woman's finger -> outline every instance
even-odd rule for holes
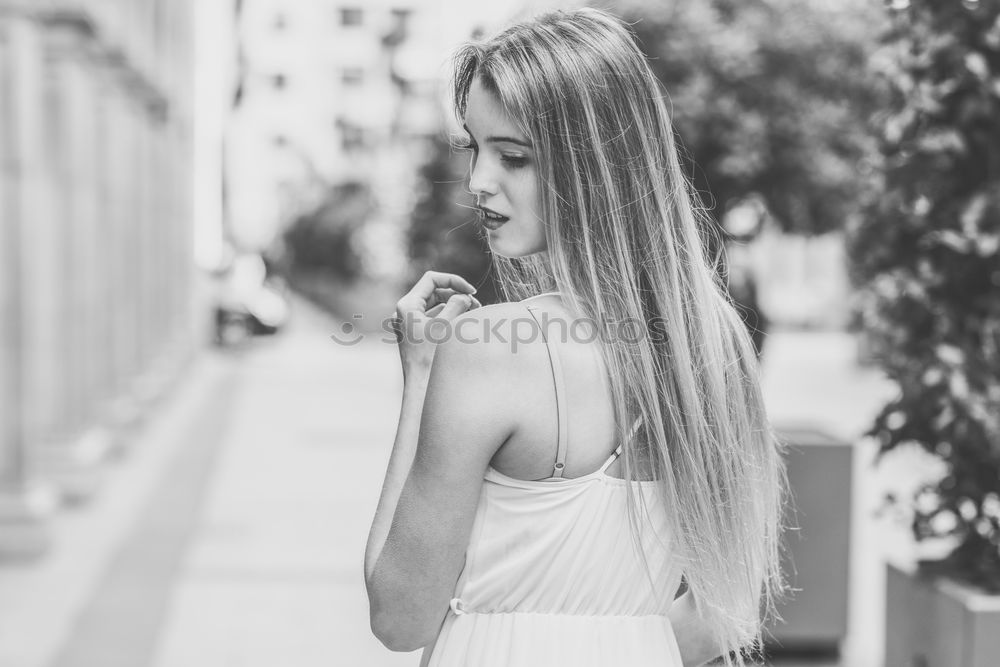
[[[426,315],[431,318],[442,317],[447,319],[451,319],[463,313],[476,308],[482,307],[482,305],[474,296],[458,294],[459,298],[471,299],[471,304],[467,306],[463,309],[459,308],[454,308],[447,313],[442,314],[448,303],[441,303],[436,305],[426,312]]]
[[[427,271],[417,282],[414,286],[397,304],[397,308],[400,312],[417,310],[422,313],[426,312],[433,305],[432,301],[434,292],[438,288],[451,288],[458,292],[466,294],[472,293],[476,290],[470,283],[460,276],[454,274],[431,271]]]
[[[450,320],[473,308],[472,296],[465,294],[456,294],[444,304],[443,309],[435,316]]]
[[[436,288],[433,293],[432,298],[428,305],[429,307],[447,303],[449,298],[458,292],[452,288]]]
[[[440,288],[435,291],[435,298],[434,305],[441,305],[446,304],[449,299],[456,294],[465,294],[450,288]],[[472,300],[472,305],[470,309],[482,307],[482,303],[472,295],[468,295]]]

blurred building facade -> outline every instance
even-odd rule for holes
[[[371,184],[378,193],[384,217],[393,217],[393,206],[405,197],[406,181],[414,167],[405,147],[407,137],[434,132],[439,128],[438,114],[418,62],[423,55],[413,48],[414,26],[422,23],[425,14],[438,14],[441,3],[377,0],[346,2],[327,0],[287,3],[277,0],[245,0],[237,18],[238,46],[235,91],[226,154],[228,228],[237,247],[264,250],[296,215],[316,205],[331,185],[353,181]],[[379,227],[377,219],[369,227]]]
[[[478,26],[494,26],[525,3],[511,0],[484,5],[456,0],[303,0],[292,4],[278,0],[243,0],[236,23],[238,45],[235,90],[226,154],[228,228],[236,246],[258,251],[266,248],[297,214],[312,207],[331,185],[352,181],[370,184],[378,199],[378,217],[365,223],[358,242],[373,274],[389,274],[405,262],[401,239],[402,226],[413,202],[415,173],[427,154],[427,137],[443,131],[443,88],[449,53]]]
[[[29,555],[43,551],[47,542],[45,515],[61,500],[83,500],[94,490],[102,465],[147,403],[155,399],[199,344],[199,307],[192,249],[191,181],[192,35],[191,3],[185,0],[0,0],[0,317],[0,555]]]

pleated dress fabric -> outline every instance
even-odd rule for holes
[[[628,481],[607,475],[606,470],[621,452],[621,444],[596,472],[580,477],[562,478],[566,449],[564,386],[556,348],[546,339],[553,371],[559,417],[559,446],[552,477],[542,480],[520,480],[505,475],[490,467],[486,473],[463,569],[436,641],[424,650],[420,667],[683,667],[672,625],[667,615],[681,580],[681,572],[671,560],[670,539],[659,526],[665,526],[666,516],[653,482]],[[626,514],[626,485],[645,496],[650,520],[643,522],[637,541],[632,538]],[[640,552],[645,552],[652,578],[647,577]],[[633,435],[641,420],[632,425]]]

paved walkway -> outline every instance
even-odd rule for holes
[[[56,663],[62,647],[86,644],[95,620],[112,617],[126,632],[116,633],[103,651],[132,651],[155,640],[157,617],[162,606],[162,591],[150,586],[169,576],[182,548],[185,529],[198,509],[198,489],[203,487],[224,428],[229,423],[233,387],[240,377],[239,367],[226,358],[204,355],[185,372],[182,380],[130,442],[124,459],[110,463],[100,494],[85,506],[75,507],[54,517],[54,547],[44,560],[28,565],[0,567],[0,665],[7,667],[48,667]],[[127,613],[140,608],[147,627],[141,629]],[[114,614],[114,602],[124,602],[123,593],[134,597],[121,614]],[[168,487],[172,483],[189,497],[179,496]],[[175,507],[163,507],[171,498],[179,501]],[[145,548],[145,558],[134,557]],[[162,519],[158,524],[149,520],[155,516]]]
[[[419,654],[392,654],[370,634],[362,568],[363,550],[396,427],[401,386],[397,351],[374,334],[352,347],[336,345],[329,338],[337,323],[299,302],[291,329],[273,340],[263,340],[242,355],[211,352],[200,366],[201,379],[150,427],[146,461],[133,470],[114,471],[108,501],[82,510],[65,528],[82,534],[73,545],[60,545],[54,557],[28,570],[0,570],[0,663],[5,667],[300,667],[417,665]],[[775,334],[769,341],[765,359],[765,387],[775,421],[821,423],[843,438],[858,433],[887,389],[875,373],[856,368],[850,338],[834,334]],[[840,666],[877,667],[880,644],[879,575],[869,520],[860,517],[857,557],[852,637]],[[49,581],[46,597],[32,599],[30,582]],[[75,556],[93,564],[76,570],[65,564]]]
[[[415,665],[414,656],[389,653],[370,633],[363,579],[363,553],[396,425],[401,378],[396,350],[370,336],[354,347],[338,346],[328,338],[335,324],[302,304],[296,311],[297,321],[285,335],[247,358],[247,379],[241,389],[235,419],[229,430],[213,484],[174,586],[169,611],[151,667],[246,667],[358,665]]]

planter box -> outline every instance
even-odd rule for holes
[[[795,512],[792,522],[799,530],[786,531],[783,571],[793,590],[778,610],[785,621],[767,626],[765,633],[769,653],[810,651],[836,654],[847,633],[853,454],[854,446],[814,430],[785,428],[778,430],[779,438],[789,446],[786,462]]]
[[[1000,595],[985,594],[973,587],[943,578],[931,578],[917,574],[915,566],[888,563],[886,577],[886,630],[885,667],[996,667],[1000,662]]]

